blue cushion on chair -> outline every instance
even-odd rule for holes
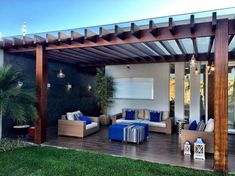
[[[150,121],[155,122],[160,122],[161,120],[161,113],[156,111],[151,111],[150,114]]]
[[[128,111],[127,109],[126,113],[125,120],[134,120],[135,118],[135,111],[131,110]]]
[[[91,120],[88,116],[84,115],[83,115],[79,116],[79,118],[80,120],[85,122],[87,124],[85,125],[91,124],[92,121]]]
[[[189,130],[197,130],[197,123],[195,119],[190,125],[189,128]]]

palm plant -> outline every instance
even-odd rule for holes
[[[113,96],[114,90],[115,92],[114,86],[114,82],[112,77],[105,75],[105,72],[101,69],[97,69],[96,80],[96,84],[95,93],[97,100],[98,104],[101,108],[101,112],[105,115],[107,115],[107,108],[110,103],[112,103],[111,97],[112,98]]]
[[[8,65],[1,68],[0,69],[0,119],[8,114],[10,118],[12,118],[15,123],[16,121],[16,124],[21,125],[27,122],[27,118],[33,121],[37,116],[37,112],[35,107],[36,99],[35,90],[33,89],[26,89],[17,87],[18,82],[22,80],[22,74],[18,71],[13,71],[11,67],[11,66]]]

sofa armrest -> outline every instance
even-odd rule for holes
[[[70,120],[64,120],[60,119],[62,120],[58,120],[58,125],[72,125],[76,126],[85,127],[86,125],[84,121],[80,121]]]
[[[61,115],[61,119],[63,120],[67,120],[67,116],[65,115]]]
[[[189,128],[189,124],[184,124],[183,128],[184,130],[188,130]]]
[[[167,130],[166,131],[167,134],[172,134],[172,127],[173,123],[171,122],[173,122],[173,118],[171,117],[169,117],[169,118],[165,120]]]
[[[89,116],[89,117],[93,123],[94,122],[95,122],[99,124],[100,122],[100,118],[99,117]]]
[[[58,135],[72,136],[79,137],[84,137],[86,133],[86,126],[85,122],[81,121],[67,120],[58,120]]]
[[[121,119],[122,117],[122,113],[117,113],[119,114],[116,114],[111,117],[112,123],[113,124],[115,124],[117,119]]]

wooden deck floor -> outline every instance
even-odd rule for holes
[[[56,133],[48,135],[48,142],[43,144],[75,149],[106,153],[114,155],[122,156],[134,159],[146,160],[147,161],[161,163],[174,165],[188,167],[203,169],[213,169],[213,155],[210,154],[206,155],[206,161],[198,160],[194,160],[193,157],[186,157],[179,151],[178,144],[178,135],[174,134],[170,135],[155,133],[150,133],[149,140],[145,142],[138,145],[136,144],[116,142],[115,141],[109,142],[108,139],[108,133],[107,128],[104,127],[97,133],[89,136],[83,139],[76,138],[70,137],[57,137]],[[235,135],[229,135],[229,171],[235,172]]]

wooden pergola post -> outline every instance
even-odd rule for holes
[[[214,161],[214,170],[226,172],[228,168],[228,19],[223,20],[218,20],[215,33],[215,56],[214,89],[214,109],[215,131],[214,142],[215,146]]]
[[[35,127],[36,127],[35,135],[35,139],[34,140],[36,144],[40,144],[44,142],[46,139],[46,132],[47,112],[47,64],[48,62],[46,57],[44,57],[44,46],[38,44],[36,47],[36,76],[37,96],[37,103],[38,117],[36,121]]]

